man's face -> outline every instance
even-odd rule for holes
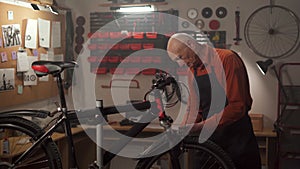
[[[185,66],[191,67],[189,68],[195,67],[200,64],[199,63],[200,59],[198,57],[192,49],[186,45],[176,40],[171,43],[174,43],[168,46],[169,57],[181,67],[187,65]]]

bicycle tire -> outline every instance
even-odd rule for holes
[[[7,117],[0,117],[0,129],[7,136],[2,136],[1,141],[3,145],[3,139],[8,139],[10,144],[8,152],[4,153],[2,148],[0,155],[0,169],[17,168],[22,168],[39,169],[43,168],[47,169],[62,169],[62,165],[61,156],[58,149],[56,145],[50,137],[44,140],[41,144],[41,146],[37,146],[37,148],[30,154],[24,158],[24,160],[17,164],[14,163],[15,158],[21,155],[23,151],[29,147],[38,139],[40,135],[44,133],[42,129],[39,126],[32,122],[23,118],[15,116],[11,116]]]
[[[277,58],[290,56],[292,54],[298,49],[300,41],[300,20],[294,12],[287,8],[282,6],[276,5],[268,5],[259,8],[252,13],[247,20],[244,29],[244,34],[246,42],[249,48],[256,54],[262,57],[269,58]]]
[[[179,156],[181,161],[180,163],[181,167],[180,166],[179,168],[190,169],[190,168],[197,169],[235,169],[235,168],[234,164],[231,159],[225,151],[220,147],[213,142],[209,140],[203,143],[199,144],[198,141],[198,137],[196,137],[188,136],[188,137],[184,139],[180,146],[181,151]],[[160,160],[163,158],[165,159],[167,158],[165,157],[170,158],[170,151],[168,151],[164,153],[156,156],[140,159],[136,166],[136,169],[152,169],[156,167],[154,166],[160,163],[161,164],[160,168],[164,169],[165,168],[171,169],[178,168],[178,167],[172,166],[168,166],[172,164],[169,162],[162,163]],[[197,153],[197,155],[202,155],[198,157],[199,162],[198,160],[197,166],[191,166],[189,161],[186,162],[182,160],[187,160],[185,157],[184,159],[185,153]]]

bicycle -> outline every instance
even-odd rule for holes
[[[158,76],[152,85],[151,90],[145,94],[147,95],[151,92],[154,97],[154,101],[145,101],[124,105],[103,107],[101,106],[91,110],[86,110],[82,112],[68,111],[66,102],[61,74],[65,69],[75,68],[77,64],[72,62],[36,61],[31,65],[38,77],[47,75],[51,75],[56,78],[60,100],[60,105],[57,111],[52,112],[41,110],[14,110],[0,113],[0,130],[7,132],[5,137],[1,137],[1,142],[9,140],[10,146],[7,152],[3,153],[3,145],[0,154],[0,169],[28,168],[32,169],[39,168],[62,169],[62,162],[59,150],[51,138],[51,136],[59,126],[64,125],[64,131],[67,137],[70,153],[70,163],[72,168],[78,168],[73,140],[71,130],[71,120],[82,118],[90,118],[97,119],[101,112],[103,116],[123,112],[127,112],[139,110],[149,110],[144,113],[142,118],[147,119],[147,122],[139,123],[135,123],[131,129],[126,133],[127,139],[117,141],[117,147],[112,147],[113,151],[107,151],[101,155],[101,162],[97,161],[89,166],[89,169],[103,168],[118,154],[113,152],[118,152],[132,139],[140,133],[149,125],[152,120],[158,117],[161,125],[167,131],[164,137],[159,141],[153,144],[143,152],[147,157],[141,155],[136,166],[137,169],[149,169],[154,168],[160,161],[162,157],[167,157],[170,166],[167,168],[179,169],[186,165],[186,154],[197,154],[197,160],[199,160],[199,168],[235,169],[234,164],[226,153],[217,145],[211,141],[207,141],[203,143],[198,143],[197,137],[189,136],[181,136],[183,139],[170,149],[162,153],[157,153],[161,146],[168,144],[172,136],[183,134],[178,131],[171,128],[173,120],[164,110],[161,91],[164,91],[165,87],[173,84],[178,85],[172,76]],[[41,118],[52,117],[59,112],[59,116],[55,119],[54,124],[49,124],[48,129],[43,129],[36,124],[22,117],[25,116],[36,117]],[[12,154],[16,155],[12,158],[5,160]],[[96,122],[101,122],[101,119]]]

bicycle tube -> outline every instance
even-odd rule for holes
[[[235,169],[235,167],[229,156],[217,145],[211,141],[207,141],[201,144],[197,143],[197,137],[193,138],[188,136],[180,145],[179,150],[181,150],[178,154],[176,158],[180,162],[180,166],[172,166],[172,162],[168,162],[174,157],[171,153],[173,149],[169,151],[159,155],[142,159],[138,163],[136,166],[136,169],[150,169],[156,166],[159,167],[164,167],[172,169],[180,169],[201,168],[205,169],[207,168],[230,169]],[[197,159],[190,159],[195,157],[196,154]],[[196,160],[197,164],[193,164]]]
[[[38,146],[23,160],[18,163],[14,163],[17,158],[21,156],[23,152],[29,148],[38,138],[39,134],[42,134],[43,132],[39,126],[32,122],[23,118],[15,116],[11,116],[7,117],[0,117],[0,130],[5,131],[5,135],[2,139],[7,141],[10,145],[6,150],[6,152],[2,152],[0,156],[0,169],[11,168],[25,168],[38,169],[42,168],[57,169],[62,169],[62,165],[61,158],[59,151],[57,147],[50,137],[45,140]]]
[[[49,111],[41,110],[31,110],[21,109],[19,110],[13,110],[9,111],[1,112],[0,116],[26,116],[42,118],[47,118],[50,114],[50,112]]]

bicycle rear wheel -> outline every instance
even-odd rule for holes
[[[219,146],[214,143],[210,141],[206,141],[205,143],[199,144],[197,138],[198,137],[186,137],[180,146],[180,153],[178,157],[178,161],[180,162],[180,166],[172,166],[172,163],[170,162],[171,156],[169,151],[163,154],[147,158],[142,159],[137,163],[136,169],[158,169],[156,168],[163,169],[202,169],[236,169],[231,159]]]
[[[0,142],[2,146],[0,146],[0,169],[17,169],[42,169],[62,169],[61,159],[60,154],[55,144],[50,137],[48,138],[39,145],[27,156],[19,163],[15,163],[16,159],[22,155],[39,137],[43,132],[39,126],[32,122],[23,118],[19,117],[0,117],[0,129],[1,133]]]

